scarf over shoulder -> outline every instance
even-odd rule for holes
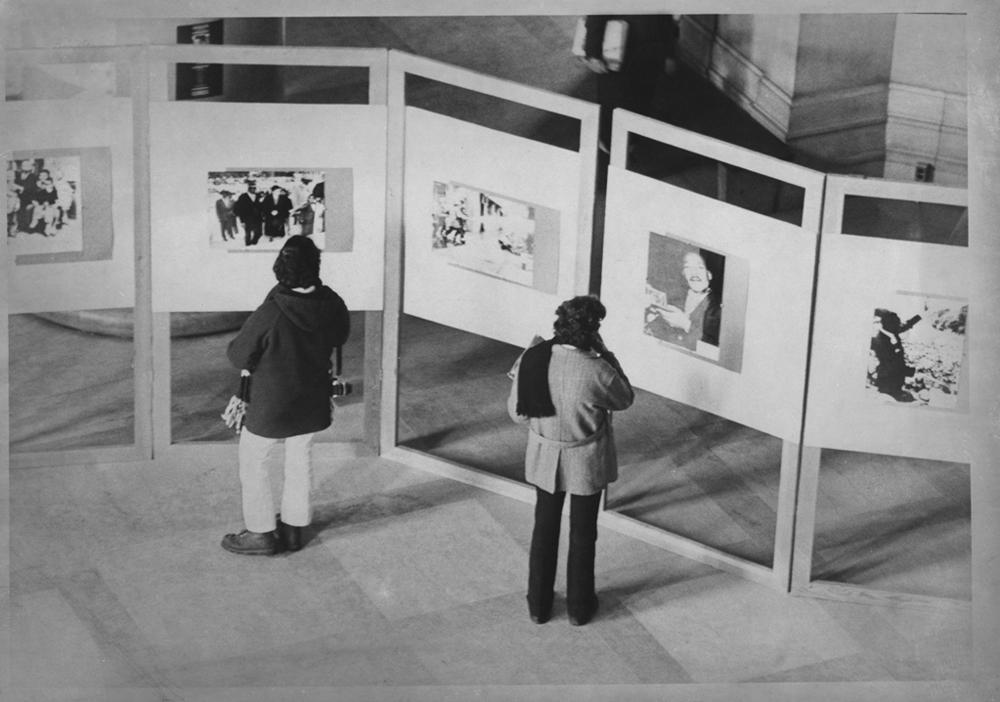
[[[548,372],[553,347],[555,343],[554,338],[537,344],[526,350],[522,356],[518,372],[517,401],[516,411],[520,415],[530,417],[545,417],[554,416],[555,412],[548,381]]]

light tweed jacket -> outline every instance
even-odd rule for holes
[[[520,364],[520,358],[512,370],[514,378],[508,401],[508,413],[515,422],[528,425],[529,432],[525,463],[525,480],[550,493],[562,491],[578,495],[596,494],[617,478],[617,459],[611,423],[612,411],[627,409],[634,401],[634,392],[627,378],[596,353],[562,345],[554,345],[548,373],[549,387],[556,413],[553,417],[529,418],[517,414],[517,374]]]

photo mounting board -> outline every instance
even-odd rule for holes
[[[970,462],[972,431],[969,409],[970,375],[969,341],[976,333],[976,305],[970,283],[971,257],[966,247],[841,234],[844,199],[848,195],[965,206],[965,190],[918,184],[830,176],[820,253],[810,379],[805,424],[804,444],[811,446],[947,461]],[[917,334],[924,338],[934,323],[934,307],[967,308],[969,329],[955,336],[954,358],[936,358],[935,364],[949,363],[953,387],[957,394],[949,403],[932,399],[895,401],[866,387],[866,375],[874,361],[871,346],[874,310],[898,304],[907,306],[897,310],[905,324],[915,305],[922,306],[929,300],[931,308],[912,329],[900,335],[907,363],[917,368],[923,365],[909,344]]]
[[[378,310],[382,309],[385,199],[386,107],[378,105],[303,105],[228,103],[153,102],[150,106],[153,297],[153,311],[241,311],[255,308],[275,282],[272,268],[276,251],[230,251],[212,246],[209,235],[210,221],[205,205],[207,174],[226,170],[351,171],[353,202],[351,208],[327,207],[327,211],[352,212],[353,243],[350,251],[323,251],[320,274],[325,283],[340,293],[352,310]]]
[[[7,161],[24,155],[77,161],[80,167],[80,181],[77,192],[80,211],[76,219],[82,240],[70,250],[20,254],[6,241],[9,314],[135,307],[134,221],[135,199],[133,152],[133,104],[130,98],[93,98],[73,101],[51,100],[7,103],[5,107],[5,157]],[[22,235],[36,237],[42,234]]]
[[[636,386],[790,441],[797,441],[800,433],[816,235],[798,226],[761,215],[614,166],[609,171],[601,297],[609,311],[602,328],[604,339]],[[746,303],[743,320],[725,303],[722,310],[723,338],[729,324],[741,335],[742,357],[738,372],[689,351],[666,343],[644,332],[650,233],[663,235],[727,255],[727,287],[736,286]],[[730,279],[728,259],[746,261],[746,280]]]
[[[579,266],[589,267],[589,260],[579,260],[577,243],[580,159],[579,153],[412,107],[406,107],[404,222],[405,226],[404,313],[522,347],[527,346],[534,335],[550,336],[556,307],[565,299],[587,292],[575,289]],[[557,235],[558,241],[544,253],[536,250],[534,285],[516,281],[512,275],[490,273],[480,264],[459,265],[443,250],[434,248],[436,185],[454,184],[519,207],[534,207],[539,234]]]

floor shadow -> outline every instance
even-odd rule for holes
[[[852,584],[871,585],[898,580],[902,576],[948,558],[970,559],[970,526],[971,510],[968,504],[926,502],[907,505],[885,512],[874,512],[858,516],[847,523],[841,523],[836,534],[826,530],[816,538],[812,578]],[[931,588],[914,581],[910,589],[918,594],[972,598],[968,577],[959,577]]]

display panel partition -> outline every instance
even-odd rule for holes
[[[785,590],[790,576],[792,536],[816,252],[820,226],[823,174],[637,115],[616,110],[608,185],[601,298],[610,310],[602,330],[609,347],[616,352],[634,385],[650,393],[651,413],[662,413],[660,428],[643,418],[647,427],[642,450],[625,449],[624,480],[608,489],[607,510],[637,533],[643,533],[673,550]],[[665,144],[802,190],[800,222],[784,221],[672,183],[633,173],[625,167],[630,135]],[[670,498],[687,493],[686,501],[701,500],[706,507],[690,519],[709,519],[716,527],[700,534],[677,523],[671,515]],[[616,434],[629,429],[629,415],[624,412],[616,424]],[[729,497],[717,491],[723,487],[743,493]],[[748,507],[761,515],[746,519]],[[653,397],[670,403],[661,408]]]
[[[10,355],[13,466],[73,464],[95,460],[135,460],[151,456],[152,439],[150,386],[151,352],[148,275],[135,261],[147,259],[144,242],[148,241],[145,168],[145,110],[148,100],[142,49],[131,47],[95,48],[15,50],[6,53],[8,79],[4,105],[8,190],[8,230],[6,239],[7,313],[16,316],[6,328],[21,337],[4,346],[25,350],[38,342],[31,340],[40,326],[58,324],[65,341]],[[85,363],[97,364],[102,372],[88,378],[80,371]],[[61,367],[64,375],[34,368],[39,362]],[[57,354],[74,348],[78,352],[61,360]],[[58,357],[43,357],[43,350]]]
[[[381,345],[386,142],[385,138],[387,52],[382,49],[344,49],[184,45],[150,48],[150,140],[153,308],[154,315],[156,448],[161,453],[187,450],[194,441],[201,451],[228,444],[221,420],[204,403],[221,399],[217,415],[236,386],[236,370],[220,367],[213,376],[214,390],[189,396],[198,374],[179,378],[178,354],[208,354],[215,366],[227,366],[224,347],[239,326],[238,316],[254,309],[273,285],[272,263],[287,234],[309,235],[323,250],[321,277],[342,296],[352,312],[352,337],[344,352],[345,374],[356,390],[335,412],[335,429],[320,437],[315,449],[340,457],[371,453],[378,437],[378,373]],[[273,90],[263,99],[256,88],[230,84],[218,98],[175,100],[175,66],[179,64],[224,65],[224,75],[239,76],[241,67],[256,75],[275,66]],[[336,74],[350,82],[344,93],[351,104],[324,104],[340,95],[334,89],[319,100],[297,98],[295,91]],[[241,203],[269,198],[278,216],[258,222]],[[216,323],[218,333],[195,343],[179,327],[198,327],[207,319]],[[367,104],[358,104],[358,71],[363,71],[367,85]],[[192,426],[187,415],[202,415],[204,426]],[[195,399],[192,413],[182,408]],[[226,327],[220,320],[234,320]]]
[[[798,510],[793,590],[851,602],[884,600],[902,604],[941,607],[968,607],[970,570],[969,517],[969,464],[972,460],[973,430],[970,414],[970,374],[969,339],[976,335],[976,304],[970,284],[971,256],[965,244],[966,190],[958,188],[832,176],[828,180],[818,278]],[[866,566],[864,553],[883,547],[878,568]],[[921,531],[920,544],[905,545],[899,535]],[[919,522],[902,529],[903,518]],[[872,495],[880,496],[877,504],[869,504]]]
[[[598,105],[396,51],[389,52],[389,164],[400,169],[390,173],[386,233],[386,333],[383,351],[382,453],[429,470],[524,500],[533,494],[523,480],[522,456],[504,439],[506,428],[514,428],[506,414],[507,370],[534,335],[549,335],[555,308],[564,299],[589,292],[591,273],[591,238],[597,153]],[[408,105],[407,80],[414,77],[570,120],[579,123],[578,147],[564,148],[481,125],[457,115],[439,114]],[[458,438],[442,451],[433,451],[412,432],[413,425],[400,415],[407,407],[434,413],[439,424],[448,412],[433,402],[442,386],[421,390],[423,382],[437,372],[425,366],[409,373],[408,392],[421,393],[419,400],[401,402],[400,391],[407,362],[400,345],[400,334],[413,341],[434,334],[441,353],[422,351],[433,356],[463,355],[451,370],[477,386],[466,409],[447,427],[435,427],[433,435]],[[489,429],[477,444],[480,460],[459,445],[470,422]]]

